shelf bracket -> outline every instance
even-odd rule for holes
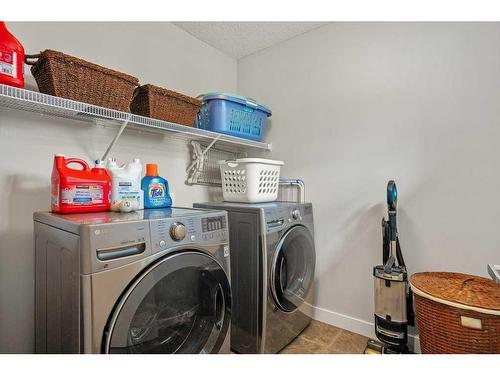
[[[192,149],[192,162],[186,170],[187,176],[186,183],[189,185],[203,185],[220,186],[221,184],[220,168],[218,164],[219,160],[235,159],[241,157],[245,157],[247,153],[242,153],[234,151],[221,150],[214,147],[214,146],[221,135],[214,139],[211,143],[206,146],[197,141],[194,140],[190,142]]]
[[[115,136],[114,138],[109,145],[102,157],[99,159],[101,164],[106,162],[108,156],[111,150],[125,129],[129,122],[131,118],[131,114],[128,114],[127,118],[122,124],[118,132]]]
[[[198,154],[195,153],[195,157],[193,161],[190,165],[186,170],[186,173],[189,173],[194,168],[196,164],[201,164],[201,169],[202,167],[204,158],[207,153],[215,144],[221,137],[221,135],[219,135],[214,139],[213,139],[211,143],[203,150]],[[191,144],[195,145],[194,140]],[[195,142],[198,146],[199,148],[199,143]],[[192,146],[195,147],[197,146]]]

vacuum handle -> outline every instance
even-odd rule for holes
[[[397,206],[397,189],[396,184],[394,180],[390,180],[387,185],[387,203],[389,211],[395,211]]]

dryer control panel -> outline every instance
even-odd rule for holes
[[[301,221],[304,215],[303,208],[299,206],[288,205],[278,208],[274,207],[271,209],[266,209],[264,212],[266,223],[267,232],[271,232],[273,231],[282,229],[287,226],[297,222]]]

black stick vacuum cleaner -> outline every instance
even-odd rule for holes
[[[388,220],[382,218],[383,248],[383,264],[375,266],[373,270],[374,281],[375,319],[375,333],[380,342],[369,340],[365,353],[382,353],[386,354],[399,353],[408,353],[408,325],[414,325],[412,299],[412,294],[409,287],[407,271],[399,241],[396,223],[397,191],[395,181],[389,180],[387,187]]]

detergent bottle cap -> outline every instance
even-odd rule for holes
[[[158,176],[158,168],[157,164],[146,164],[146,176]]]
[[[104,161],[103,161],[99,159],[97,159],[96,161],[95,159],[94,167],[97,168],[104,168]]]

